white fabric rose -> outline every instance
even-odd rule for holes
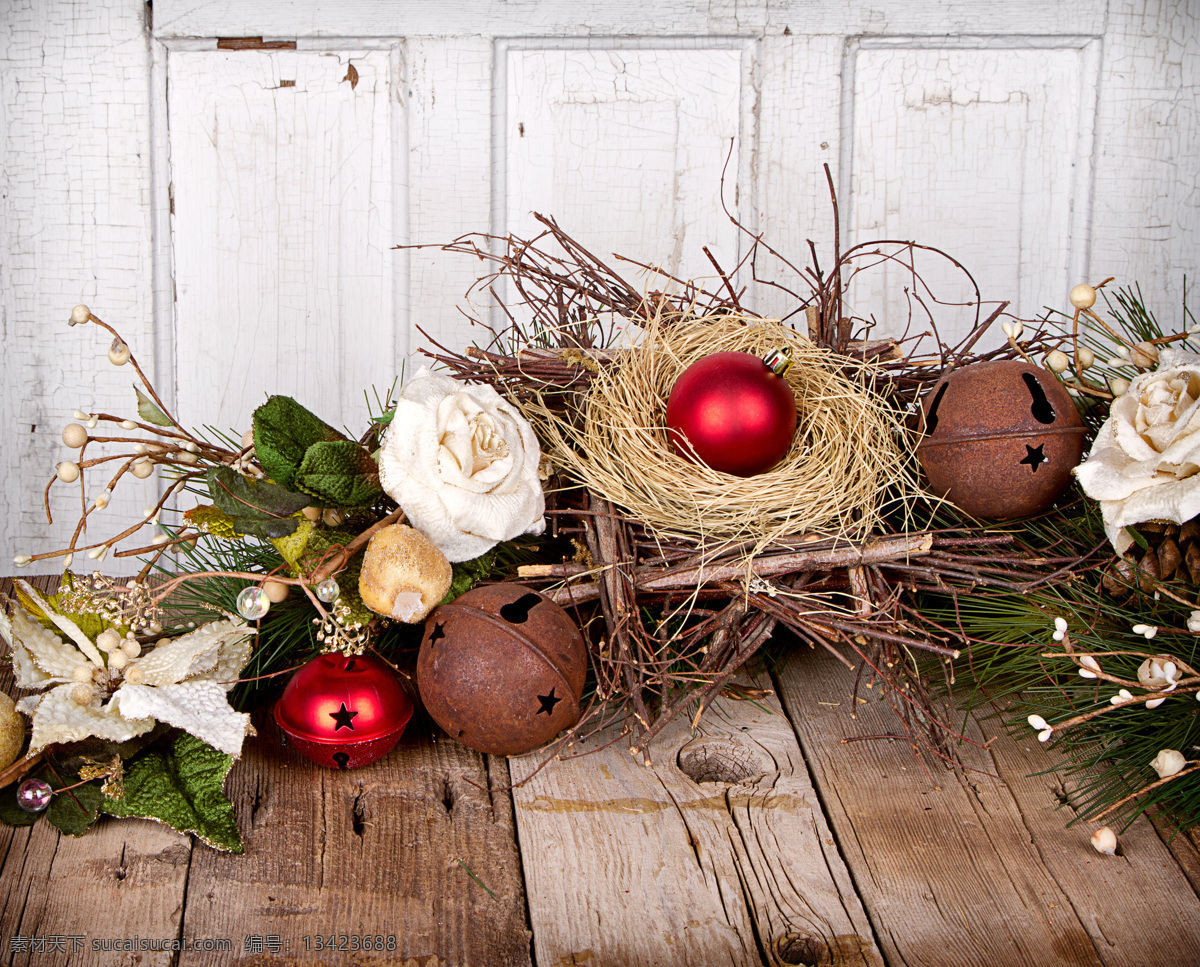
[[[1109,419],[1102,425],[1089,456],[1074,471],[1085,493],[1100,502],[1106,533],[1119,554],[1125,552],[1133,542],[1125,527],[1155,519],[1185,523],[1200,512],[1200,355],[1173,348],[1164,348],[1157,370],[1137,376],[1125,394],[1112,402]]]
[[[545,528],[545,501],[539,477],[540,449],[532,427],[491,385],[466,384],[423,368],[403,388],[379,456],[380,481],[385,491],[397,501],[414,528],[425,533],[451,562],[474,559],[498,543],[524,533],[541,534]]]

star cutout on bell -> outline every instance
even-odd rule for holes
[[[545,713],[549,716],[553,713],[554,707],[563,699],[555,694],[557,688],[552,688],[547,695],[539,695],[537,696],[541,704],[537,714]]]
[[[443,628],[443,622],[436,622],[432,631],[430,632],[429,639],[430,644],[446,637]]]
[[[1047,462],[1048,458],[1043,454],[1044,443],[1036,447],[1026,444],[1027,456],[1019,462],[1031,467],[1032,472],[1036,472],[1040,464]]]
[[[337,724],[335,728],[335,732],[345,728],[354,730],[354,726],[352,721],[359,713],[355,710],[348,710],[346,704],[343,702],[338,712],[329,712],[330,716],[334,719]]]

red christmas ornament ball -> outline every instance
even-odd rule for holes
[[[764,359],[750,353],[729,351],[712,354],[689,365],[676,380],[667,402],[666,423],[674,450],[688,460],[698,458],[714,470],[742,477],[763,473],[782,461],[790,448],[798,424],[795,397],[786,379],[775,372]]]
[[[381,758],[395,746],[413,713],[413,704],[388,666],[373,656],[344,656],[338,652],[320,656],[305,664],[292,676],[274,710],[275,722],[302,754],[319,765],[339,769],[357,768]]]

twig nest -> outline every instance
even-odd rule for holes
[[[708,545],[745,540],[765,543],[804,532],[830,537],[860,536],[878,523],[888,506],[904,506],[921,493],[902,417],[873,388],[873,367],[820,348],[781,322],[735,314],[646,319],[640,342],[599,373],[576,411],[566,413],[542,399],[522,404],[552,460],[596,494],[616,504],[664,538]],[[699,359],[724,351],[761,355],[783,346],[791,350],[792,364],[785,377],[795,397],[798,419],[796,434],[784,459],[768,471],[744,478],[720,472],[675,454],[665,422],[668,397],[680,374]]]
[[[17,759],[24,745],[25,733],[25,721],[16,710],[14,700],[5,693],[0,692],[0,769],[5,768]]]
[[[394,524],[382,529],[372,537],[366,549],[359,581],[359,591],[365,605],[376,613],[408,623],[420,622],[441,602],[449,590],[452,578],[452,567],[447,558],[424,533],[404,524]]]

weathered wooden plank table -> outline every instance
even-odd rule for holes
[[[64,837],[43,821],[23,830],[0,827],[0,939],[3,964],[185,964],[637,965],[1104,965],[1200,965],[1200,837],[1175,836],[1142,818],[1122,836],[1123,855],[1102,857],[1089,846],[1090,827],[1065,828],[1071,809],[1057,779],[1040,775],[1054,756],[1031,737],[964,749],[967,771],[922,770],[904,742],[842,740],[892,731],[887,707],[873,699],[851,704],[851,675],[830,656],[803,650],[743,681],[776,693],[761,702],[723,700],[694,732],[682,721],[657,740],[649,769],[621,743],[538,770],[539,758],[484,757],[439,736],[427,720],[416,720],[392,755],[347,774],[319,769],[285,746],[267,718],[227,781],[245,839],[245,856],[224,855],[151,822],[105,820],[83,838]]]

